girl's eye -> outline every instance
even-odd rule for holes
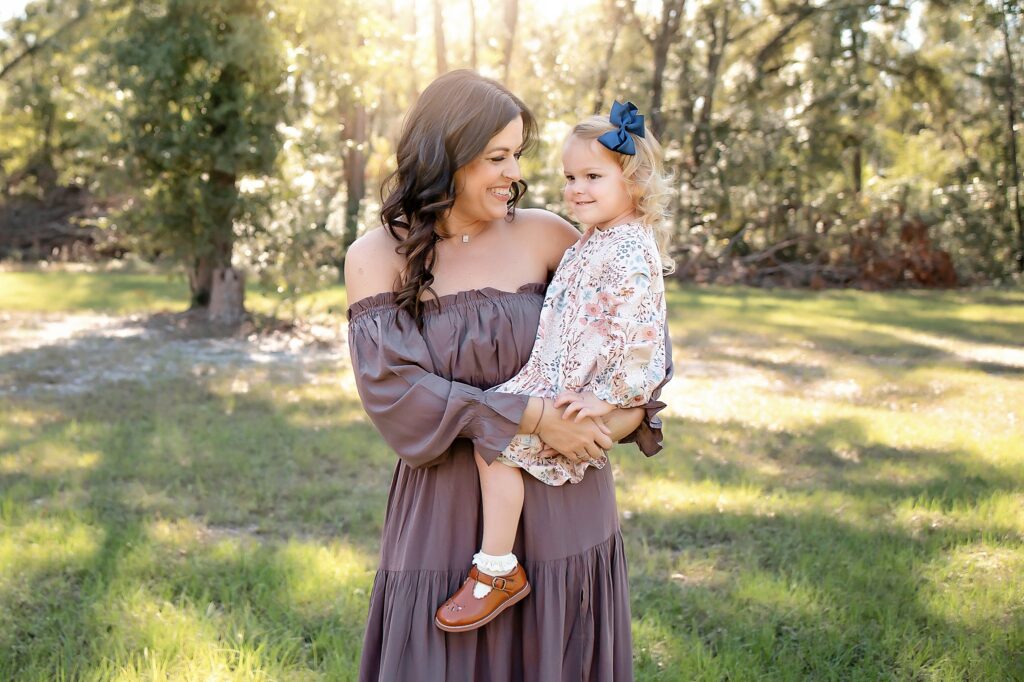
[[[599,179],[602,176],[595,174],[588,174],[588,179],[593,180]]]
[[[570,175],[567,175],[565,176],[567,181],[572,182],[574,179],[574,177]]]
[[[499,163],[505,160],[507,158],[504,156],[499,157],[491,158],[490,160],[495,163]]]

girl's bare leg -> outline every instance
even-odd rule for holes
[[[484,523],[481,551],[473,555],[471,574],[457,591],[441,604],[435,613],[435,625],[446,632],[466,632],[481,627],[530,594],[531,588],[525,572],[512,550],[522,510],[524,497],[524,481],[519,470],[497,461],[489,467],[478,454],[474,454],[480,477]]]
[[[521,470],[496,462],[489,466],[478,454],[473,453],[478,468],[481,488],[483,513],[483,527],[482,552],[494,556],[508,555],[512,552],[524,501],[524,485]]]

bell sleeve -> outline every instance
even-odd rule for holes
[[[447,453],[457,438],[468,438],[484,459],[491,462],[505,449],[516,434],[530,396],[489,392],[460,382],[447,380],[436,374],[427,346],[411,318],[388,308],[364,311],[349,321],[348,339],[356,387],[366,413],[385,441],[405,463],[414,468],[433,464]]]

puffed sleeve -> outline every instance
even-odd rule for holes
[[[619,443],[635,443],[642,452],[648,457],[658,454],[663,448],[663,425],[658,413],[666,407],[666,403],[660,400],[662,390],[672,377],[674,372],[670,332],[667,322],[664,329],[664,335],[666,350],[666,376],[652,394],[651,398],[644,406],[644,419],[634,432],[621,439]]]
[[[659,398],[662,389],[672,375],[671,349],[660,257],[654,240],[642,233],[630,231],[618,235],[609,245],[610,254],[604,259],[600,289],[595,306],[599,312],[592,323],[600,328],[605,340],[598,370],[591,384],[598,398],[623,407],[645,407],[645,418],[639,428],[622,442],[635,442],[647,456],[655,454],[662,448],[661,422],[656,414],[666,406]]]
[[[665,346],[663,337],[666,318],[663,281],[660,272],[653,272],[644,253],[636,251],[645,245],[639,238],[626,249],[617,248],[614,262],[607,262],[596,303],[591,304],[598,314],[590,317],[588,322],[603,337],[602,350],[595,374],[590,384],[596,396],[602,400],[626,408],[644,406],[665,376]]]
[[[447,453],[456,438],[471,439],[478,453],[490,463],[508,446],[516,432],[530,396],[489,392],[459,382],[447,380],[436,374],[424,339],[409,316],[391,309],[367,310],[349,322],[348,340],[357,391],[367,414],[388,445],[412,468],[428,465]]]

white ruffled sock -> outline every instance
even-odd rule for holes
[[[514,571],[519,562],[514,553],[498,556],[489,555],[481,551],[474,555],[472,562],[479,570],[489,575],[496,576],[506,575]],[[477,582],[474,586],[473,595],[476,599],[481,599],[491,592],[492,588],[490,585]]]

